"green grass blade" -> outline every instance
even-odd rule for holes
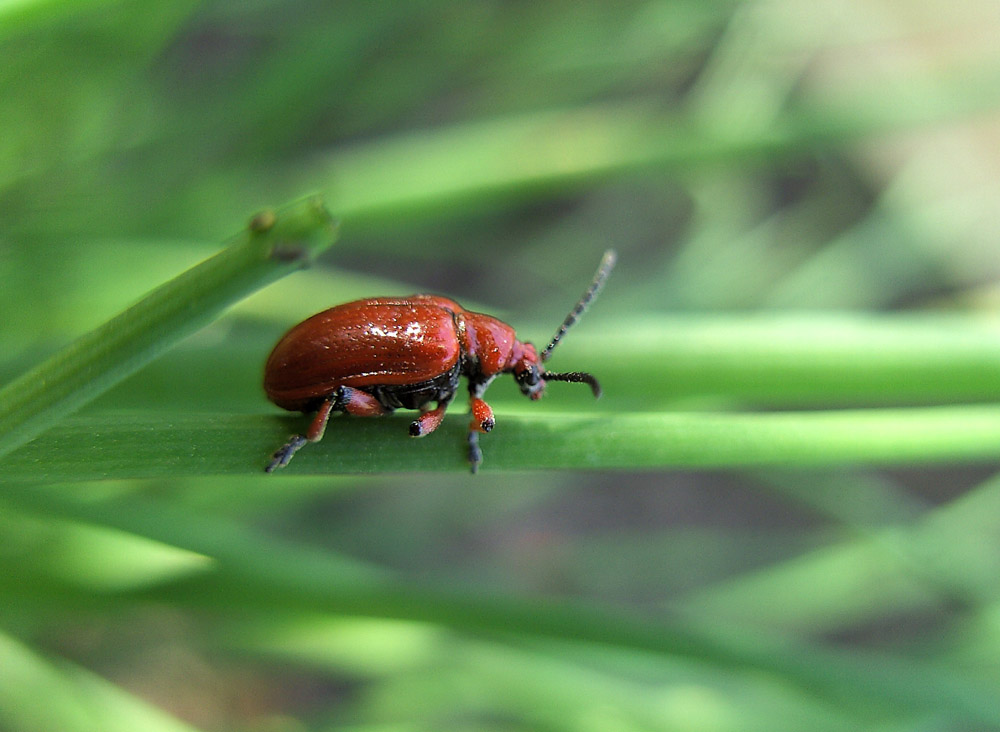
[[[317,198],[296,203],[276,213],[264,212],[223,251],[151,292],[143,299],[103,325],[85,335],[0,390],[0,456],[9,453],[140,368],[183,337],[211,321],[228,306],[257,289],[306,264],[336,240],[336,224]]]
[[[849,464],[907,465],[1000,460],[1000,406],[951,406],[924,408],[775,413],[716,413],[504,414],[495,431],[480,440],[485,454],[484,471],[566,468],[589,469],[728,468],[759,466],[823,466]],[[259,473],[290,432],[303,429],[307,419],[249,415],[149,415],[129,413],[105,413],[70,418],[4,461],[4,478],[13,481],[61,481]],[[321,444],[307,446],[280,475],[396,471],[466,470],[465,417],[448,419],[434,435],[416,441],[407,435],[408,417],[400,415],[378,419],[334,418]]]
[[[585,369],[599,375],[609,397],[627,393],[639,404],[669,406],[669,399],[694,395],[719,395],[733,402],[773,407],[794,406],[925,404],[1000,399],[1000,322],[991,317],[936,313],[875,314],[863,313],[738,314],[621,317],[620,327],[614,329],[589,323],[553,357],[554,364],[584,364]]]

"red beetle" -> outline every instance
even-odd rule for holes
[[[471,470],[475,474],[482,459],[477,434],[491,431],[495,423],[492,409],[481,397],[498,374],[512,373],[523,394],[534,400],[541,398],[547,381],[588,383],[596,398],[602,394],[597,380],[588,372],[549,373],[541,365],[598,293],[616,262],[615,251],[607,251],[590,286],[540,355],[533,344],[519,341],[512,327],[491,316],[466,310],[451,299],[434,295],[370,298],[339,305],[311,317],[291,329],[275,346],[265,366],[264,388],[270,401],[287,410],[317,413],[305,435],[295,435],[273,455],[266,472],[284,467],[304,444],[322,439],[331,411],[341,411],[356,416],[381,416],[401,407],[422,412],[409,426],[410,436],[419,437],[435,431],[455,395],[462,375],[468,378],[472,419],[468,439]]]

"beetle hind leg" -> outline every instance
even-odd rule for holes
[[[331,413],[336,406],[341,390],[339,390],[331,396],[323,400],[305,435],[296,434],[291,436],[288,441],[272,455],[272,460],[265,468],[265,472],[270,473],[277,469],[285,467],[289,463],[296,452],[310,442],[317,442],[322,438]]]
[[[341,386],[322,401],[305,435],[295,434],[280,448],[272,456],[272,460],[265,468],[265,472],[270,473],[287,465],[298,450],[310,442],[317,442],[322,439],[332,411],[342,411],[355,416],[380,416],[389,411],[371,394],[349,387]]]
[[[355,388],[342,386],[337,389],[332,398],[334,402],[333,408],[358,417],[372,417],[385,415],[390,411],[373,395]]]

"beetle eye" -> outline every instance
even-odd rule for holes
[[[534,386],[538,384],[540,380],[540,376],[537,367],[527,367],[522,370],[515,372],[515,378],[519,385],[526,386]]]
[[[544,383],[537,365],[531,363],[531,365],[515,373],[515,379],[522,393],[534,399],[539,398],[544,387]]]

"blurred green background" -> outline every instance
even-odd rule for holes
[[[490,471],[490,440],[501,441],[505,414],[931,404],[950,400],[832,382],[815,390],[751,373],[731,392],[709,366],[749,321],[786,344],[836,313],[861,322],[879,312],[949,312],[956,323],[993,323],[1000,263],[1000,11],[993,1],[908,0],[377,3],[256,0],[241,3],[26,0],[0,3],[0,375],[5,383],[215,250],[256,212],[318,191],[341,222],[341,241],[313,268],[268,286],[85,409],[106,426],[137,412],[159,421],[276,413],[259,389],[263,360],[284,329],[324,307],[361,296],[436,291],[511,321],[523,338],[545,342],[586,284],[604,248],[616,247],[621,262],[600,300],[552,359],[554,370],[594,370],[606,387],[601,403],[574,385],[553,385],[543,402],[526,405],[511,382],[490,389],[499,433],[484,437],[485,470],[473,480],[464,470],[460,440],[443,472],[342,477],[257,475],[267,456],[242,455],[247,475],[37,484],[0,478],[0,730],[189,729],[218,730],[962,730],[1000,727],[999,485],[993,464],[751,471]],[[696,344],[685,379],[671,371],[671,338],[714,325],[719,343]],[[940,393],[997,401],[1000,394],[938,377]],[[459,406],[433,444],[447,451],[467,419]],[[390,433],[379,432],[373,453],[395,451]]]

